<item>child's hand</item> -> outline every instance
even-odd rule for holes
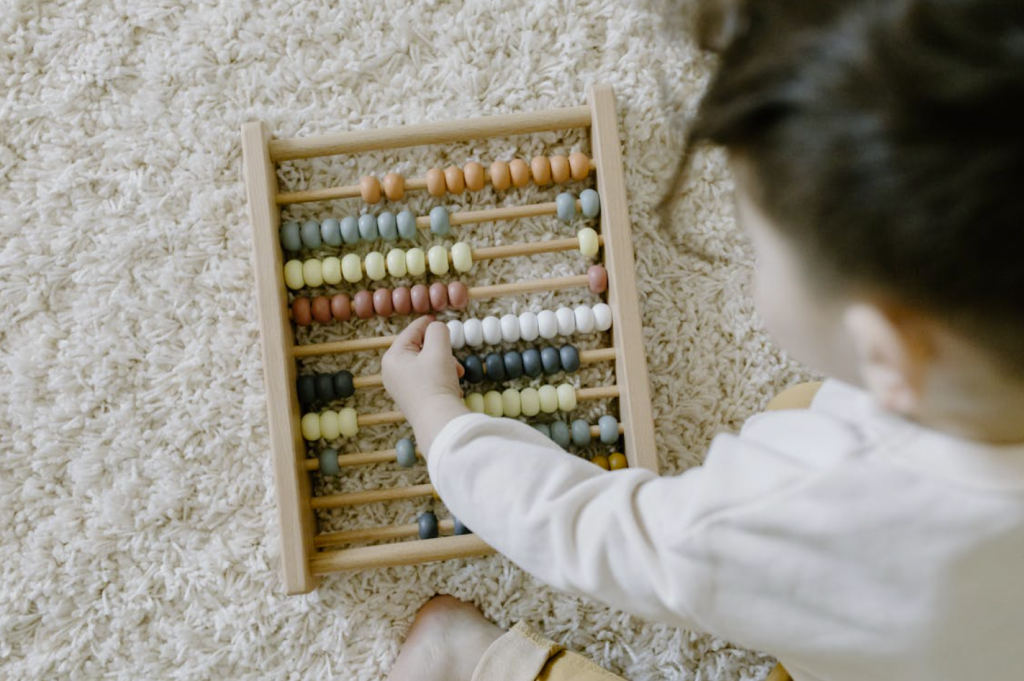
[[[458,379],[465,370],[453,356],[447,327],[429,315],[413,321],[396,339],[382,359],[382,374],[384,386],[413,427],[420,450],[426,455],[435,437],[450,420],[469,411],[463,403]]]

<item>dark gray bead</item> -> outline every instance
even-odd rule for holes
[[[578,371],[580,367],[580,359],[578,350],[572,345],[564,345],[559,350],[560,359],[563,370],[570,373]]]
[[[413,442],[407,438],[402,438],[396,444],[396,458],[399,465],[406,468],[410,468],[416,464],[417,459]]]
[[[353,376],[348,370],[342,370],[335,373],[333,376],[334,387],[337,398],[345,399],[354,395],[355,391]]]
[[[546,437],[551,438],[551,432],[550,428],[547,424],[543,423],[538,423],[536,424],[532,424],[532,427]]]
[[[598,423],[600,431],[600,439],[603,444],[611,445],[617,443],[619,438],[618,421],[613,415],[604,415],[599,418]]]
[[[517,351],[509,351],[504,354],[503,360],[505,372],[507,379],[517,379],[523,376],[524,371],[522,355]]]
[[[569,427],[564,421],[555,421],[550,424],[551,438],[558,446],[565,448],[569,446],[571,442],[571,436]]]
[[[482,363],[479,357],[475,355],[469,355],[462,361],[465,371],[463,378],[467,383],[475,384],[482,382],[484,376]]]
[[[300,375],[297,381],[297,388],[298,398],[301,405],[310,405],[317,401],[316,379],[314,375]]]
[[[332,448],[323,450],[319,455],[319,471],[321,475],[332,476],[337,476],[340,472],[340,468],[338,460],[338,451]]]
[[[282,246],[285,251],[296,252],[302,249],[302,243],[299,224],[295,222],[286,222],[281,229],[281,238]]]
[[[421,514],[418,519],[418,534],[420,539],[426,539],[435,538],[439,535],[438,528],[438,523],[436,515],[432,511],[428,511]]]
[[[320,401],[327,402],[335,399],[335,394],[333,376],[330,374],[316,374],[316,389],[317,397]]]
[[[344,243],[350,245],[358,243],[361,240],[358,221],[354,216],[347,216],[341,220],[341,233]]]
[[[340,230],[340,224],[338,220],[334,218],[327,218],[321,225],[321,233],[323,242],[330,246],[338,246],[342,245],[343,241]]]
[[[554,374],[561,370],[560,352],[555,348],[550,346],[541,349],[541,359],[544,373],[549,375]]]
[[[488,380],[496,382],[500,382],[506,379],[504,361],[502,355],[498,353],[490,353],[485,357],[486,373]]]
[[[319,248],[322,243],[320,226],[318,222],[314,220],[309,220],[304,223],[301,228],[301,239],[304,246],[309,249]]]
[[[524,372],[528,377],[535,378],[541,375],[543,368],[540,352],[535,348],[529,348],[521,352]]]
[[[458,518],[453,516],[452,518],[454,527],[454,535],[461,535],[472,534],[472,531],[461,522]]]

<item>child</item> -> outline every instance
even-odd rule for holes
[[[808,408],[752,417],[738,436],[717,436],[702,467],[663,479],[643,470],[608,472],[567,454],[524,423],[466,412],[445,326],[424,317],[410,324],[384,358],[384,384],[408,418],[427,457],[430,477],[449,509],[498,551],[546,582],[652,620],[707,632],[778,656],[797,681],[923,681],[1024,679],[1024,259],[1024,3],[995,0],[752,0],[718,4],[716,20],[703,22],[705,36],[720,49],[721,63],[693,125],[691,139],[725,146],[735,175],[737,212],[757,251],[758,310],[781,346],[830,377]],[[520,626],[505,635],[467,606],[444,599],[425,609],[391,674],[396,679],[615,678]]]

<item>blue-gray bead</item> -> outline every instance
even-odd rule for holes
[[[317,401],[316,378],[312,375],[300,375],[297,380],[297,388],[298,398],[301,405],[310,405]]]
[[[341,234],[339,221],[334,218],[328,218],[321,223],[321,233],[323,242],[330,246],[338,246],[342,245],[343,241]]]
[[[466,526],[456,517],[452,517],[454,529],[454,535],[461,535],[472,534],[472,531]]]
[[[309,249],[319,248],[322,243],[320,227],[319,223],[314,220],[304,222],[301,228],[301,239],[304,246]]]
[[[341,220],[341,233],[344,243],[350,245],[358,243],[361,240],[358,221],[354,216],[347,216]]]
[[[489,353],[485,359],[486,373],[488,380],[496,382],[500,382],[506,379],[504,361],[502,355],[498,353]]]
[[[325,402],[335,399],[334,383],[332,374],[317,374],[315,378],[316,382],[316,391],[318,399]]]
[[[342,370],[335,373],[333,376],[334,387],[337,398],[346,399],[354,395],[355,391],[353,376],[348,370]]]
[[[569,427],[564,421],[555,421],[550,424],[551,438],[557,445],[563,448],[568,447],[571,441],[571,436]]]
[[[407,438],[402,438],[396,444],[396,459],[398,464],[403,467],[409,468],[415,465],[417,459],[413,442]]]
[[[571,427],[572,442],[575,446],[579,447],[588,446],[591,442],[590,426],[584,419],[577,419],[572,422]]]
[[[619,438],[618,420],[613,415],[604,415],[599,418],[598,423],[600,431],[600,439],[603,444],[613,445],[617,443]]]
[[[541,360],[544,373],[550,375],[556,373],[561,370],[560,354],[558,349],[548,346],[541,349]]]
[[[398,233],[396,216],[393,213],[385,211],[380,214],[377,219],[377,225],[380,236],[384,240],[393,242],[397,240],[399,235]]]
[[[582,191],[580,195],[581,211],[585,218],[594,218],[600,213],[600,201],[598,193],[594,190],[589,188]]]
[[[420,515],[418,521],[418,534],[420,539],[428,539],[435,538],[439,535],[438,528],[438,522],[435,514],[428,510]]]
[[[566,192],[562,192],[556,196],[556,213],[558,218],[567,224],[572,222],[576,212],[576,198],[572,193]]]
[[[533,428],[550,439],[551,437],[551,431],[550,427],[546,424],[542,423],[532,424]]]
[[[295,252],[300,251],[302,247],[302,243],[299,224],[295,222],[287,222],[281,228],[281,240],[282,246],[286,251]]]
[[[359,217],[358,222],[360,237],[366,241],[371,241],[375,240],[379,237],[377,221],[376,217],[371,214],[364,214]]]
[[[475,355],[470,355],[461,361],[465,370],[463,378],[467,383],[475,384],[482,382],[484,376],[482,363],[479,357]]]
[[[575,372],[580,369],[580,359],[578,350],[574,346],[566,344],[559,349],[560,360],[563,370],[570,373]]]
[[[524,372],[528,377],[535,378],[541,375],[543,368],[540,352],[535,348],[529,348],[521,352],[523,364]]]
[[[403,210],[397,216],[397,226],[398,232],[401,238],[407,240],[415,240],[417,236],[417,229],[414,214],[408,210]]]
[[[450,225],[449,214],[447,210],[444,206],[435,206],[430,213],[430,229],[433,234],[440,236],[447,236],[450,232]]]
[[[511,380],[521,378],[524,372],[523,361],[521,354],[517,351],[509,351],[504,354],[503,360],[506,377]]]
[[[340,474],[340,468],[338,460],[338,450],[331,448],[322,451],[319,455],[319,471],[321,475],[334,476]]]

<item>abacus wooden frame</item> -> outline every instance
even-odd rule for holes
[[[492,549],[475,535],[452,536],[319,552],[314,545],[316,526],[296,389],[296,347],[288,313],[287,291],[283,276],[283,255],[279,237],[281,196],[276,177],[276,163],[292,160],[584,127],[591,128],[591,153],[596,164],[597,190],[600,194],[604,263],[609,279],[607,301],[613,311],[612,346],[615,351],[615,380],[621,388],[619,398],[620,421],[624,424],[624,450],[629,466],[658,470],[652,413],[635,276],[635,267],[614,96],[610,85],[596,84],[588,88],[588,105],[584,106],[299,138],[274,139],[261,121],[242,125],[243,166],[253,232],[254,266],[275,484],[281,535],[282,572],[285,590],[289,595],[313,591],[321,575],[342,570],[402,565],[492,553]]]

